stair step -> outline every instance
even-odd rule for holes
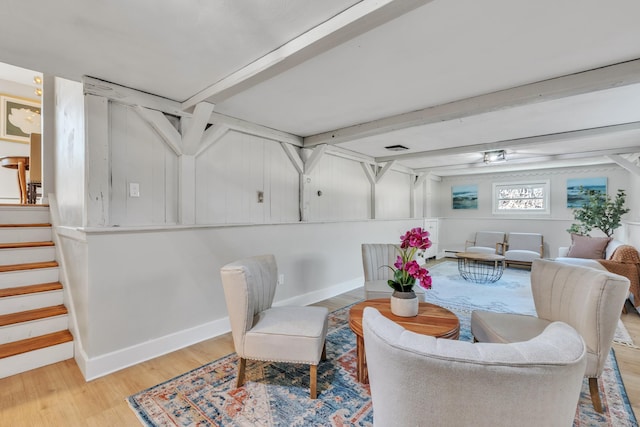
[[[25,353],[73,341],[73,337],[70,331],[66,330],[35,337],[13,342],[0,345],[0,359],[6,358]]]
[[[22,226],[14,224],[4,224],[0,223],[0,243],[5,244],[9,244],[27,242],[33,242],[52,241],[52,227],[36,224],[36,226]]]
[[[55,261],[49,261],[47,262],[41,262],[20,264],[16,264],[10,265],[0,266],[0,273],[5,272],[18,271],[39,269],[43,268],[47,268],[58,267],[58,263]]]
[[[4,243],[0,243],[0,249],[9,249],[28,248],[45,247],[54,246],[54,242],[50,241],[43,241],[41,242],[22,242]]]
[[[56,306],[46,307],[37,309],[2,315],[0,315],[0,327],[9,325],[57,316],[66,315],[68,312],[64,305],[58,305]]]
[[[17,228],[21,227],[25,228],[26,227],[30,228],[45,227],[51,227],[51,223],[18,223],[12,224],[2,223],[1,225],[0,223],[0,228]]]
[[[4,289],[0,289],[0,298],[31,294],[35,293],[51,291],[58,290],[62,290],[62,284],[59,282],[51,282],[49,283],[45,283],[33,285],[29,285],[9,288]]]

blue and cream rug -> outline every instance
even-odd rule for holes
[[[247,361],[246,380],[244,387],[235,389],[238,357],[232,354],[129,397],[128,402],[144,426],[372,426],[373,413],[368,386],[360,384],[355,378],[356,365],[355,336],[348,327],[348,307],[330,313],[327,340],[328,361],[320,363],[318,370],[318,400],[308,399],[309,366],[288,364]],[[509,289],[516,290],[512,274],[528,280],[528,272],[511,270],[497,283],[483,286],[476,296],[458,295],[454,289],[445,289],[449,284],[445,279],[452,263],[442,263],[430,269],[434,278],[434,288],[427,292],[432,299],[454,311],[461,319],[461,340],[471,340],[469,325],[471,309],[488,308],[498,311],[512,311],[508,302]],[[612,350],[601,380],[601,393],[605,414],[598,414],[592,408],[587,380],[585,380],[575,420],[574,427],[600,426],[631,427],[638,425],[627,397]],[[526,307],[525,297],[516,296],[512,298],[522,299],[520,311]]]

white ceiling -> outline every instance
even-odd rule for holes
[[[386,162],[390,160],[416,170],[445,175],[559,166],[610,163],[618,158],[635,160],[640,150],[640,99],[640,2],[633,0],[577,0],[521,2],[506,0],[309,0],[127,1],[69,0],[62,2],[7,0],[0,11],[0,61],[78,81],[83,74],[179,101],[186,109],[202,101],[213,102],[217,112],[304,137],[305,146],[327,143]],[[489,167],[482,163],[482,151],[505,148],[508,162]],[[383,148],[397,143],[410,149],[400,154]]]

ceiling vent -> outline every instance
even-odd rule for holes
[[[408,147],[406,147],[402,145],[393,145],[384,147],[386,149],[392,151],[401,151],[408,150]]]

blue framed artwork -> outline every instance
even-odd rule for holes
[[[478,209],[478,186],[474,184],[470,185],[452,186],[452,209]]]
[[[607,177],[600,177],[596,178],[583,178],[567,179],[567,208],[581,208],[588,200],[588,196],[580,192],[581,187],[586,190],[594,191],[599,193],[606,194],[607,192]]]

